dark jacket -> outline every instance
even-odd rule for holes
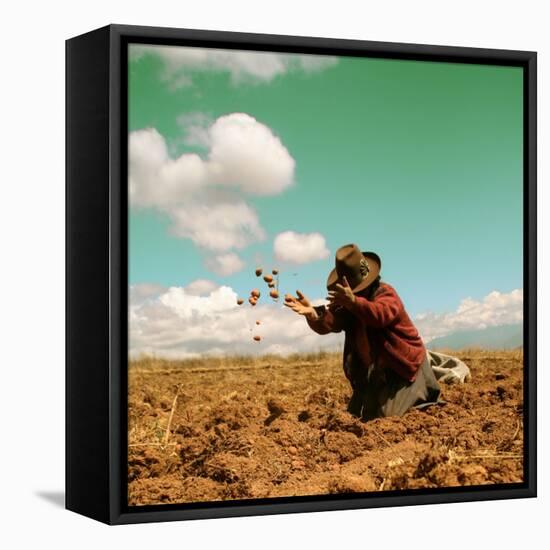
[[[308,319],[308,324],[317,334],[345,331],[344,364],[346,374],[351,382],[349,368],[346,364],[351,359],[357,369],[358,364],[366,369],[372,362],[380,371],[389,368],[410,382],[415,380],[418,371],[426,356],[426,350],[418,332],[405,310],[403,304],[396,291],[389,284],[381,283],[370,299],[356,295],[356,303],[350,310],[341,308],[334,311],[324,306],[315,307],[320,319],[313,321]]]

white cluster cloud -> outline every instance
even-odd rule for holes
[[[343,333],[319,336],[310,329],[305,320],[281,304],[271,303],[261,303],[253,308],[246,303],[239,307],[236,302],[238,296],[233,289],[227,286],[217,286],[210,281],[198,280],[185,287],[162,288],[156,285],[135,285],[130,288],[129,327],[130,331],[130,355],[150,354],[161,357],[180,358],[214,354],[257,354],[274,353],[283,355],[294,352],[317,351],[321,349],[337,349],[343,345]],[[414,321],[427,344],[433,339],[459,330],[476,329],[522,322],[523,291],[518,289],[508,293],[492,292],[479,301],[468,298],[462,301],[456,312],[439,314],[429,313],[418,315]],[[252,338],[256,333],[262,336],[261,343],[254,342]],[[312,300],[317,306],[327,302],[323,300]],[[255,320],[262,320],[258,327]]]
[[[182,141],[185,145],[196,146],[203,148],[208,148],[210,141],[208,129],[214,121],[206,114],[202,112],[189,112],[178,116],[176,119],[177,124],[182,130],[184,134],[184,138]]]
[[[447,335],[458,331],[479,329],[517,323],[521,323],[523,319],[523,289],[516,289],[508,293],[493,291],[479,301],[469,298],[463,299],[456,311],[438,314],[431,312],[420,314],[415,318],[415,323],[425,342],[429,342],[434,338]]]
[[[190,292],[188,287],[173,287],[166,289],[160,294],[138,302],[131,301],[129,315],[130,355],[134,357],[143,354],[172,358],[181,358],[212,354],[257,354],[274,353],[285,354],[301,351],[316,351],[320,349],[336,349],[343,344],[343,334],[319,336],[310,329],[304,318],[297,315],[281,304],[272,303],[260,304],[253,308],[246,303],[241,306],[236,305],[237,295],[229,286],[221,286],[204,295],[197,295]],[[131,292],[139,294],[141,285],[131,286]],[[257,334],[263,337],[261,343],[255,342],[252,337]],[[259,326],[255,324],[255,320],[262,320]]]
[[[198,246],[202,249],[218,252],[225,252],[233,248],[240,249],[265,238],[265,233],[254,210],[244,201],[235,199],[229,200],[204,197],[205,202],[195,200],[185,204],[164,209],[168,214],[172,221],[171,233],[178,237],[191,239]]]
[[[166,291],[166,288],[161,285],[153,283],[142,283],[138,285],[134,285],[130,286],[129,296],[129,300],[131,304],[135,305],[139,305],[146,301],[150,299],[156,298]]]
[[[199,248],[220,254],[235,249],[241,249],[266,237],[255,210],[242,198],[247,195],[276,195],[293,184],[295,162],[278,137],[266,126],[247,114],[235,113],[220,117],[206,127],[206,118],[194,117],[189,128],[195,142],[199,141],[208,149],[204,158],[195,153],[185,153],[176,158],[170,156],[166,141],[156,129],[148,128],[131,132],[129,138],[129,192],[131,205],[136,208],[154,208],[166,214],[171,222],[170,232],[178,237],[191,239]],[[228,262],[223,257],[217,262]],[[233,259],[233,268],[238,263]]]
[[[215,273],[221,276],[228,276],[241,271],[244,267],[244,263],[238,255],[232,252],[222,254],[206,259],[206,266]]]
[[[274,241],[274,252],[275,256],[278,261],[296,264],[303,264],[327,258],[330,253],[327,247],[324,236],[319,233],[297,233],[293,231],[286,231],[277,235]]]
[[[129,139],[129,175],[130,197],[133,205],[159,208],[168,207],[175,202],[180,204],[208,190],[211,197],[216,195],[215,191],[240,191],[253,195],[274,195],[282,192],[293,183],[295,162],[278,137],[266,126],[248,114],[242,113],[234,113],[220,117],[207,128],[202,127],[204,134],[200,140],[209,148],[206,159],[194,153],[185,153],[173,160],[169,155],[167,145],[164,139],[156,129],[148,128],[131,132]],[[196,133],[198,126],[189,126]]]
[[[293,71],[300,71],[306,73],[311,73],[323,70],[337,63],[337,58],[330,56],[291,54],[238,50],[228,50],[205,48],[172,46],[138,45],[130,45],[130,57],[133,61],[145,56],[156,56],[162,60],[164,68],[163,76],[173,90],[193,85],[192,72],[220,72],[229,74],[233,85],[238,85],[244,83],[268,83],[278,76]]]
[[[206,296],[198,296],[190,294],[182,287],[171,287],[164,293],[158,299],[160,303],[169,308],[179,317],[186,320],[202,317],[207,317],[233,309],[236,304],[237,296],[231,288],[226,286],[221,286],[211,292]]]
[[[212,281],[205,279],[198,279],[193,281],[184,287],[186,293],[190,295],[200,296],[207,295],[217,289],[219,285],[218,285]],[[138,288],[143,285],[136,285]]]
[[[279,194],[292,184],[294,174],[295,162],[278,137],[269,128],[245,113],[235,113],[217,119],[209,129],[208,136],[209,156],[206,165],[209,180],[217,185],[234,187],[246,193],[257,195],[272,195]]]
[[[204,189],[205,168],[203,160],[196,154],[185,154],[176,159],[170,158],[166,142],[162,135],[154,127],[131,132],[129,136],[129,193],[132,206],[145,207],[167,208],[175,202],[180,203]]]

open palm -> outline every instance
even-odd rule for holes
[[[309,299],[304,295],[302,293],[299,289],[296,292],[298,298],[297,301],[301,304],[306,307],[312,307],[312,305]]]
[[[309,299],[300,292],[302,291],[296,290],[297,298],[293,297],[291,300],[285,300],[285,305],[297,313],[301,315],[310,317],[315,315],[315,311]]]

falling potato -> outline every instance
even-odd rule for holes
[[[279,298],[279,294],[277,290],[273,289],[270,291],[270,295],[273,299],[277,299]]]
[[[260,291],[257,289],[253,289],[250,294],[251,294],[252,297],[259,298],[260,296]]]
[[[261,336],[257,335],[256,334],[253,338],[254,340],[259,342],[260,340],[261,342]]]
[[[268,274],[263,277],[263,278],[265,282],[270,283],[273,281],[273,276]]]
[[[260,325],[261,323],[258,319],[256,322],[256,325]]]
[[[273,282],[269,283],[268,282],[268,287],[271,288],[275,288],[275,283]]]
[[[255,271],[256,276],[261,276],[262,272],[262,268],[257,268]]]
[[[237,304],[240,305],[241,305],[245,302],[244,301],[242,298],[238,298],[237,300]]]
[[[272,272],[273,275],[277,275],[278,274],[278,270],[277,269],[273,269]]]
[[[254,306],[257,304],[257,299],[252,296],[248,298],[248,300],[251,305]]]

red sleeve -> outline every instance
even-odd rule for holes
[[[394,289],[386,285],[379,290],[372,301],[360,296],[356,296],[356,302],[352,309],[353,313],[358,317],[364,321],[365,325],[377,328],[381,328],[387,326],[393,322],[403,310],[403,304]]]
[[[306,317],[306,319],[310,327],[317,333],[323,335],[332,332],[339,332],[343,330],[344,326],[344,320],[342,316],[333,312],[324,306],[317,306],[315,309],[318,316],[318,320],[311,320]]]

